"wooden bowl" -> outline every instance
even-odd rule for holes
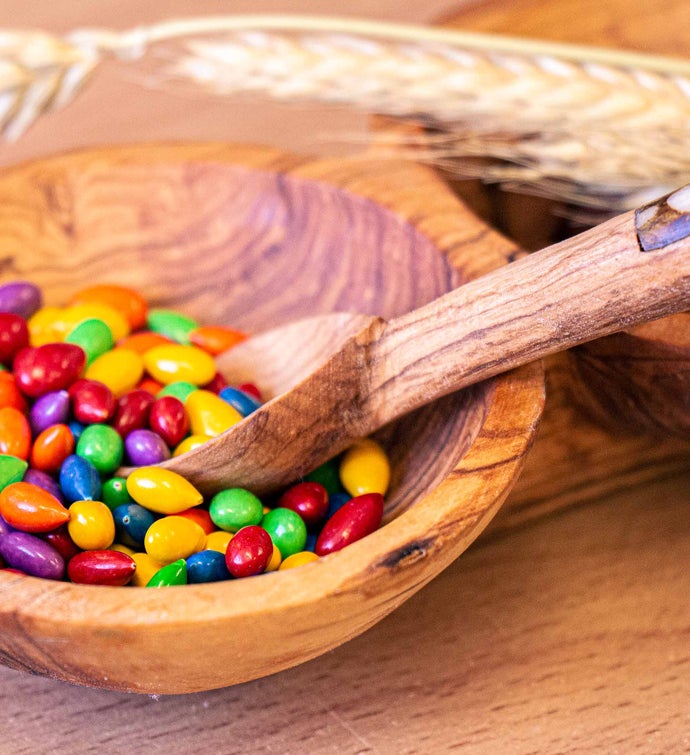
[[[573,384],[570,394],[598,424],[611,430],[690,441],[690,313],[667,318],[583,345],[569,352]],[[652,6],[635,0],[610,0],[606,3],[571,0],[521,0],[481,0],[450,11],[437,22],[443,26],[484,33],[505,34],[535,39],[639,51],[648,54],[685,56],[688,50],[687,4],[682,0],[672,0],[664,5],[664,13],[655,12]],[[568,213],[565,205],[550,200],[494,190],[487,191],[476,182],[455,185],[463,199],[528,250],[540,248],[582,229],[564,221]],[[640,457],[641,465],[649,462]]]
[[[221,145],[156,145],[93,150],[37,161],[0,174],[0,232],[3,279],[29,278],[43,286],[48,304],[59,304],[82,285],[107,280],[137,287],[154,306],[173,306],[202,320],[256,330],[311,313],[345,309],[393,317],[509,259],[514,247],[465,210],[432,172],[417,166],[354,159],[313,162],[268,149]],[[380,436],[391,454],[393,475],[383,528],[346,549],[301,568],[238,581],[163,589],[109,588],[60,583],[0,572],[0,656],[5,665],[86,685],[148,693],[181,693],[230,685],[276,672],[314,657],[359,634],[394,609],[452,561],[476,538],[506,497],[533,438],[543,405],[543,370],[533,365],[444,399],[384,429]]]

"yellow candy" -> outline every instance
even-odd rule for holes
[[[204,444],[209,440],[209,436],[205,435],[190,435],[181,442],[174,450],[173,455],[175,457],[179,456]]]
[[[339,472],[341,482],[350,495],[355,496],[376,492],[385,495],[390,481],[390,465],[384,449],[374,440],[367,438],[358,441],[346,451],[341,460]]]
[[[282,557],[281,553],[277,546],[274,543],[273,548],[273,552],[270,560],[265,572],[275,571],[279,569],[281,565]]]
[[[196,390],[189,395],[185,403],[185,408],[189,417],[192,435],[216,436],[220,434],[242,420],[242,415],[229,404],[212,392],[205,390]]]
[[[146,532],[144,543],[146,551],[152,559],[164,565],[180,559],[184,559],[205,548],[206,534],[200,526],[189,518],[174,515],[164,517],[155,521]]]
[[[164,344],[150,349],[144,353],[143,358],[146,369],[154,379],[165,385],[178,381],[188,382],[198,386],[207,384],[212,380],[216,372],[215,362],[210,355],[198,347],[178,344]]]
[[[115,526],[112,512],[106,504],[98,501],[85,500],[72,503],[69,508],[70,519],[67,524],[68,531],[71,538],[78,547],[84,550],[97,550],[106,549],[112,544],[115,537]]]
[[[87,369],[85,378],[100,381],[110,388],[114,395],[118,397],[131,390],[137,385],[143,374],[144,368],[141,356],[135,352],[121,347],[116,348],[103,354],[95,359]]]
[[[233,533],[220,530],[211,532],[207,535],[206,540],[205,549],[217,551],[224,554],[227,550],[228,545],[233,536]]]
[[[319,559],[319,558],[315,553],[308,551],[300,551],[289,556],[279,565],[279,570],[283,570],[295,568]]]
[[[91,303],[87,304],[78,304],[65,308],[62,313],[62,318],[70,331],[80,323],[88,319],[99,319],[106,323],[111,330],[115,343],[130,334],[130,326],[128,320],[117,310],[108,304]]]
[[[175,514],[203,503],[203,496],[194,486],[183,477],[175,472],[154,466],[137,468],[128,476],[126,485],[129,495],[138,503],[151,511],[162,514]]]
[[[130,584],[140,587],[145,587],[153,576],[163,565],[152,558],[148,553],[142,552],[135,552],[130,555],[136,563],[136,570]]]
[[[69,329],[62,316],[63,310],[57,307],[47,306],[38,310],[27,322],[30,340],[30,345],[35,347],[50,343],[63,341]]]
[[[132,557],[135,552],[133,549],[120,543],[114,543],[108,548],[111,550],[123,553]]]

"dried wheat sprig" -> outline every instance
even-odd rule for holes
[[[615,209],[690,180],[690,61],[398,24],[283,15],[207,17],[175,20],[122,32],[83,29],[59,40],[42,35],[45,49],[54,43],[54,59],[4,58],[18,66],[5,89],[0,64],[0,116],[5,93],[15,91],[15,106],[4,132],[15,135],[45,108],[68,99],[99,60],[110,55],[133,58],[152,52],[150,59],[161,65],[160,80],[174,87],[186,81],[205,93],[222,95],[251,92],[277,100],[327,102],[421,122],[428,128],[425,140],[393,130],[374,139],[379,148],[412,154],[464,174],[526,186],[533,191],[555,194],[583,204],[599,204]]]
[[[0,32],[0,130],[6,139],[15,140],[45,111],[61,107],[71,101],[77,91],[85,82],[99,61],[99,56],[59,38],[37,31],[5,31]]]

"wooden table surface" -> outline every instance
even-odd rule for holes
[[[0,754],[109,752],[116,753],[360,753],[544,753],[549,752],[677,753],[690,751],[690,519],[687,512],[690,472],[618,493],[505,532],[499,529],[485,536],[445,572],[401,608],[365,634],[325,656],[281,674],[233,688],[186,696],[151,698],[86,689],[0,667]],[[42,120],[19,144],[0,147],[0,164],[83,144],[158,138],[253,139],[297,150],[315,146],[304,120],[313,123],[315,111],[323,131],[362,125],[359,118],[325,109],[303,113],[255,104],[234,112],[230,120],[222,103],[206,103],[195,109],[194,118],[171,96],[141,97],[113,71],[106,71],[71,109]],[[145,6],[133,0],[118,3],[54,0],[21,5],[0,0],[2,26],[38,26],[63,32],[81,25],[126,26],[190,12],[182,0],[166,0]],[[458,7],[459,3],[436,0],[423,4],[364,0],[348,4],[348,14],[426,22]],[[287,2],[202,1],[194,6],[197,13],[287,10]],[[289,12],[342,13],[332,0],[290,2]]]

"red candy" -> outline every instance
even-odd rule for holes
[[[252,576],[263,573],[266,569],[273,553],[273,544],[269,533],[259,526],[251,525],[239,530],[230,541],[225,555],[226,565],[231,575],[237,578]]]
[[[328,494],[324,486],[315,482],[302,482],[288,489],[280,498],[277,506],[289,509],[299,514],[309,528],[319,524],[325,516],[329,506]]]
[[[383,497],[378,493],[368,493],[353,498],[336,511],[325,524],[317,539],[314,552],[321,556],[337,551],[375,531],[381,524],[384,502]]]
[[[148,391],[141,389],[135,389],[125,394],[118,399],[112,424],[115,430],[124,438],[133,430],[147,428],[150,409],[155,399]]]
[[[57,424],[49,427],[40,433],[34,441],[30,456],[30,465],[39,470],[50,473],[58,472],[66,458],[73,453],[75,445],[74,437],[69,427],[63,424]]]
[[[0,362],[6,364],[10,364],[16,353],[29,344],[29,335],[26,321],[18,315],[6,312],[0,312]]]
[[[169,395],[155,400],[150,409],[149,420],[149,428],[161,436],[168,446],[176,447],[188,433],[190,425],[188,416],[183,403],[176,397]]]
[[[67,522],[70,516],[68,510],[52,495],[38,486],[24,482],[17,482],[9,485],[0,492],[0,514],[11,527],[29,533],[36,533],[47,532],[54,529]]]
[[[84,424],[105,423],[112,417],[115,411],[116,403],[113,393],[106,385],[96,380],[84,379],[79,379],[70,387],[68,392],[72,403],[72,411],[76,420]]]
[[[207,384],[203,386],[204,389],[216,394],[220,393],[221,390],[229,385],[227,381],[224,376],[220,373],[216,371],[214,378]]]
[[[28,459],[31,446],[31,429],[27,418],[23,412],[11,406],[7,406],[0,409],[0,453],[15,456],[25,460]]]
[[[80,551],[70,536],[66,525],[62,525],[56,529],[40,535],[41,539],[50,544],[61,556],[67,562]]]
[[[17,384],[25,395],[36,398],[46,393],[68,388],[72,383],[80,377],[86,365],[86,356],[84,350],[77,345],[66,343],[51,343],[36,347],[25,347],[18,352],[13,362],[13,371]]]
[[[263,402],[262,394],[257,386],[252,383],[244,383],[235,387],[244,392],[257,399],[258,401]]]
[[[136,562],[128,555],[119,551],[107,550],[92,550],[79,553],[70,559],[67,566],[68,576],[73,583],[114,586],[124,586],[130,581],[136,569]]]

